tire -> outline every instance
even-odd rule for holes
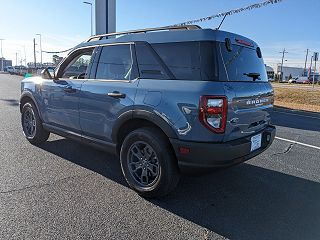
[[[44,129],[43,130],[42,122],[39,116],[39,114],[33,102],[29,102],[25,103],[22,109],[21,120],[22,127],[24,135],[31,144],[38,145],[42,143],[46,142],[49,137],[50,133]]]
[[[177,185],[179,181],[180,175],[177,163],[170,144],[166,136],[162,132],[155,128],[149,127],[141,128],[134,131],[127,135],[121,147],[120,154],[120,159],[122,171],[125,178],[130,187],[140,195],[147,198],[163,197],[171,192]]]

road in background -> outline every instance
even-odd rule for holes
[[[155,200],[147,200],[140,197],[128,188],[122,175],[118,159],[114,156],[57,136],[52,134],[48,142],[39,147],[33,146],[24,139],[20,125],[19,100],[21,78],[14,76],[0,74],[0,227],[0,235],[2,239],[187,239],[311,239],[320,239],[319,223],[320,219],[320,150],[281,140],[275,140],[271,148],[259,156],[243,164],[200,177],[182,177],[176,191],[166,198]],[[319,119],[298,113],[274,111],[273,122],[277,127],[277,137],[288,139],[320,147],[320,123]]]

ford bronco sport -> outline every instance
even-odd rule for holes
[[[141,195],[147,197],[154,197],[166,195],[176,187],[180,173],[191,169],[225,167],[243,162],[261,153],[271,145],[275,136],[275,127],[271,126],[269,113],[273,105],[273,89],[268,81],[264,63],[260,49],[255,42],[242,36],[218,30],[206,29],[191,25],[179,27],[166,27],[92,36],[86,41],[75,47],[59,65],[53,75],[46,69],[42,72],[42,76],[27,78],[22,81],[20,105],[22,126],[25,137],[33,144],[40,144],[46,141],[51,133],[78,140],[85,143],[119,155],[123,173],[128,184]]]

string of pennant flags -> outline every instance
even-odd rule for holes
[[[43,53],[54,54],[63,53],[68,52],[74,48],[71,48],[66,50],[60,51],[42,51]]]
[[[198,24],[203,22],[212,20],[216,18],[221,18],[226,16],[230,16],[236,14],[238,14],[245,11],[249,11],[255,9],[265,7],[269,5],[273,5],[279,3],[280,3],[284,0],[268,0],[263,2],[254,4],[236,9],[231,10],[226,12],[220,13],[210,16],[201,18],[180,23],[171,26],[176,26],[193,25]],[[62,51],[54,51],[56,52],[50,51],[43,51],[44,53],[55,54],[67,52],[74,48],[72,48]]]
[[[246,7],[243,7],[236,9],[231,10],[226,12],[220,13],[210,16],[197,19],[173,25],[173,26],[177,26],[192,25],[197,24],[203,22],[212,20],[216,18],[221,18],[226,16],[230,16],[236,14],[246,11],[248,11],[259,8],[265,7],[269,5],[278,4],[276,3],[280,3],[284,0],[268,0],[263,2],[250,5]]]

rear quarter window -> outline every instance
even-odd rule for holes
[[[169,77],[159,60],[153,50],[150,46],[144,43],[137,43],[136,46],[136,54],[139,67],[139,74],[141,78],[152,79],[168,79]]]
[[[201,79],[200,55],[199,48],[200,42],[181,42],[179,43],[172,43],[156,44],[152,44],[153,48],[174,75],[176,79],[193,80],[197,80]]]

